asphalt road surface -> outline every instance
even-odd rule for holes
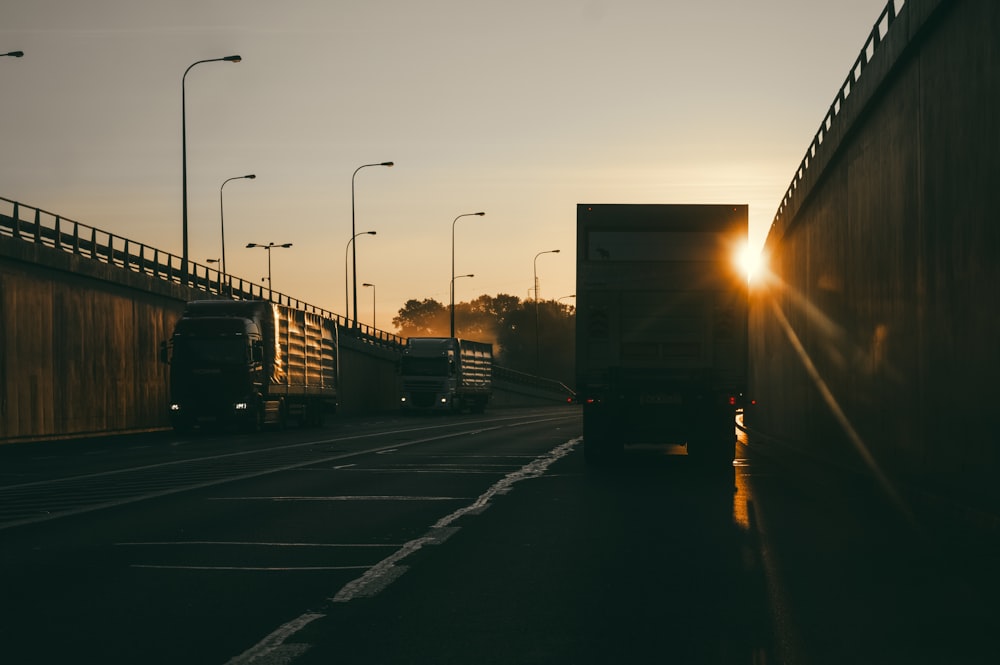
[[[105,439],[0,446],[0,663],[398,664],[403,663],[1000,663],[992,642],[998,632],[996,550],[991,541],[965,531],[932,538],[868,479],[787,454],[776,446],[742,439],[733,468],[708,470],[690,464],[682,446],[631,448],[621,466],[595,471],[583,462],[579,411],[573,406],[437,418],[335,419],[324,428],[244,435],[157,433]]]

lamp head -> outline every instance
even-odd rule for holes
[[[222,58],[223,61],[233,62],[236,63],[241,62],[242,59],[240,55],[233,55]]]

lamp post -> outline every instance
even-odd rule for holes
[[[272,299],[273,292],[271,278],[271,250],[274,248],[288,248],[292,247],[292,243],[277,244],[271,242],[266,245],[254,243],[248,243],[245,248],[261,248],[267,250],[268,260],[268,277],[267,275],[269,294],[269,300]]]
[[[187,183],[186,134],[186,77],[189,71],[196,65],[208,62],[224,61],[237,63],[241,61],[241,56],[237,55],[225,56],[227,57],[200,60],[189,65],[182,77],[182,181],[183,214],[182,227],[183,236],[182,251],[182,273],[186,282],[188,272],[188,216]]]
[[[473,274],[467,274],[465,275],[453,276],[451,280],[451,292],[453,298],[454,292],[454,286],[455,280],[462,278],[472,278],[476,276]],[[452,315],[451,334],[452,338],[456,336],[456,329],[454,319],[454,305],[452,305]]]
[[[345,319],[350,319],[350,301],[348,295],[348,255],[355,240],[358,236],[367,235],[376,235],[376,231],[368,231],[354,234],[347,244],[345,251]]]
[[[217,272],[219,288],[219,292],[222,293],[222,277],[223,273],[221,267]],[[221,266],[221,258],[206,258],[206,264],[218,264]]]
[[[373,315],[373,319],[372,328],[374,332],[376,325],[376,312],[375,289],[375,284],[371,283],[363,283],[363,287],[370,287],[372,290]]]
[[[222,273],[227,274],[226,268],[225,253],[224,224],[223,191],[225,184],[232,180],[243,179],[255,179],[255,173],[242,176],[232,177],[225,180],[220,187],[220,219],[221,241],[221,269]]]
[[[474,216],[484,216],[486,212],[476,212],[474,213],[467,213],[459,215],[453,220],[451,239],[451,277],[450,300],[450,336],[455,337],[455,312],[454,291],[455,269],[455,226],[458,220],[463,217]]]
[[[12,51],[2,54],[0,54],[0,57],[7,56],[13,57],[20,58],[24,56],[24,52],[22,51]]]
[[[535,255],[533,262],[534,268],[534,290],[535,312],[536,351],[536,375],[540,370],[540,345],[538,301],[539,303],[539,283],[537,273],[537,260],[540,255],[551,253],[560,253],[559,249],[542,251]]]
[[[356,168],[352,175],[351,198],[352,232],[352,241],[356,234],[355,227],[355,178],[357,174],[361,169],[374,166],[379,166],[392,167],[395,163],[391,161],[386,162],[366,164],[360,166]],[[355,327],[357,322],[357,305],[356,270],[356,244],[352,253],[352,276],[354,320]]]

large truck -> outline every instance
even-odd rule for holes
[[[338,395],[338,325],[336,321],[316,314],[266,301],[207,300],[188,302],[169,341],[162,344],[161,359],[170,364],[169,416],[174,427],[181,431],[204,425],[235,426],[253,431],[269,424],[283,426],[292,418],[302,425],[321,425],[326,414],[335,412]]]
[[[735,441],[735,416],[746,388],[748,278],[739,265],[747,244],[748,205],[681,205],[579,204],[577,208],[577,280],[576,363],[578,400],[582,403],[585,458],[594,465],[615,461],[629,444],[685,444],[688,454],[712,465],[732,464]]]
[[[449,337],[410,337],[400,360],[400,407],[405,411],[460,411],[466,408],[475,413],[483,413],[492,393],[492,344]]]

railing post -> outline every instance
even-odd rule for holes
[[[40,210],[36,208],[35,210],[34,223],[34,232],[33,230],[34,241],[37,245],[41,243],[41,231]]]
[[[61,219],[59,215],[56,215],[55,220],[54,226],[55,232],[55,241],[54,246],[57,250],[62,248],[61,225]]]
[[[16,201],[14,204],[12,218],[12,225],[13,237],[19,239],[20,237],[19,205]]]

